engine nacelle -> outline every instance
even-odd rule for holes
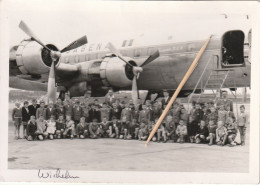
[[[49,51],[44,48],[40,45],[34,41],[29,40],[25,40],[20,43],[20,44],[17,49],[16,54],[16,59],[17,67],[19,67],[19,70],[24,74],[34,74],[38,75],[48,73],[52,62]],[[57,47],[51,44],[49,44],[46,46],[52,50],[58,51]]]
[[[122,88],[131,86],[133,77],[133,74],[132,67],[123,62],[122,60],[117,57],[105,57],[100,66],[100,76],[102,81],[104,85],[109,86],[113,86]],[[132,65],[136,66],[136,63],[129,58],[125,57]]]

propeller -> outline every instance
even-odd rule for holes
[[[139,78],[140,73],[144,72],[143,71],[143,67],[148,64],[150,63],[160,56],[158,49],[157,51],[156,51],[146,59],[143,63],[138,66],[134,66],[127,61],[121,54],[112,43],[109,43],[108,45],[108,49],[119,58],[128,65],[132,67],[132,69],[134,76],[132,82],[132,96],[133,102],[136,107],[137,103],[137,100],[139,96],[138,85],[137,86],[137,81]]]
[[[35,41],[47,50],[50,54],[52,61],[50,70],[49,74],[47,96],[48,94],[48,103],[51,99],[52,102],[56,102],[56,90],[57,92],[55,77],[55,64],[59,59],[61,57],[61,53],[77,48],[85,44],[87,44],[87,38],[88,37],[84,36],[74,41],[70,44],[60,51],[56,51],[52,50],[46,46],[26,24],[25,22],[21,21],[19,25],[19,28],[25,32],[31,39]]]

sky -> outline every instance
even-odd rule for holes
[[[17,27],[22,19],[44,43],[53,43],[61,49],[76,39],[86,34],[90,43],[109,41],[113,41],[115,45],[125,39],[137,38],[142,43],[150,44],[165,40],[171,35],[175,42],[194,39],[206,39],[210,34],[221,33],[229,29],[239,29],[248,30],[251,25],[250,12],[252,12],[253,5],[240,3],[235,4],[219,2],[212,3],[180,2],[147,2],[103,1],[69,0],[10,0],[7,7],[9,24],[9,31],[10,35],[9,40],[10,46],[16,45],[23,39],[28,37]],[[221,14],[227,14],[227,19]],[[249,14],[249,20],[245,17]]]

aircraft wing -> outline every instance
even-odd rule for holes
[[[43,82],[35,81],[28,80],[17,77],[9,77],[9,87],[19,89],[33,91],[47,91],[47,82]]]

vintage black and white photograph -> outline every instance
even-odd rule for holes
[[[73,171],[91,171],[98,174],[123,171],[127,173],[148,172],[181,172],[190,173],[194,172],[216,174],[240,174],[245,175],[250,173],[250,154],[259,151],[259,145],[255,146],[252,133],[259,123],[259,115],[254,115],[252,109],[259,110],[259,103],[252,99],[252,83],[259,83],[256,78],[252,81],[252,71],[259,66],[252,56],[254,19],[253,2],[232,7],[229,3],[221,12],[208,4],[202,5],[200,12],[193,14],[195,5],[184,6],[170,2],[114,2],[66,1],[20,1],[8,2],[8,63],[8,86],[5,90],[8,94],[8,123],[1,123],[7,125],[7,170],[33,171],[33,175],[38,181],[56,179],[67,179],[79,181],[83,176]],[[122,182],[123,177],[118,176],[113,182]]]

